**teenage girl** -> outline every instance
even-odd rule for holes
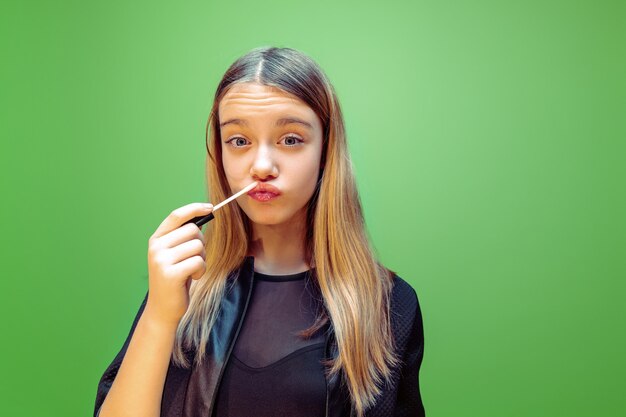
[[[320,67],[309,56],[289,48],[256,48],[234,62],[219,82],[207,126],[207,182],[212,202],[220,202],[256,181],[256,188],[217,211],[204,230],[189,220],[212,213],[213,206],[195,202],[176,209],[163,220],[148,241],[149,286],[124,345],[102,376],[98,388],[94,416],[107,417],[193,417],[254,417],[425,416],[419,388],[419,373],[424,347],[422,319],[416,292],[404,280],[377,262],[369,242],[349,156],[341,109],[333,87]]]

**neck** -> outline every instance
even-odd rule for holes
[[[270,275],[285,275],[303,272],[310,269],[305,260],[304,251],[304,240],[306,228],[305,220],[306,210],[302,212],[289,221],[278,225],[263,225],[252,223],[252,239],[250,247],[251,254],[254,258],[254,271]]]

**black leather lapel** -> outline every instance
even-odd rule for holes
[[[184,369],[173,366],[171,362],[166,380],[162,402],[162,417],[180,417],[211,416],[218,387],[223,371],[233,346],[234,340],[239,331],[251,293],[254,261],[254,257],[246,257],[240,269],[228,279],[226,292],[222,301],[221,308],[215,323],[211,330],[206,348],[206,355],[203,363],[197,365],[197,369],[203,369],[199,372],[194,372],[194,369]],[[188,386],[190,390],[198,389],[203,392],[188,392]]]
[[[166,378],[163,393],[161,405],[161,417],[181,417],[182,415],[186,390],[191,370],[178,367],[173,365],[170,360],[170,364]]]

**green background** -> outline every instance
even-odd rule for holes
[[[420,382],[425,408],[430,417],[485,416],[619,416],[626,409],[625,260],[626,99],[625,6],[619,1],[352,1],[244,1],[225,2],[83,1],[30,2],[2,1],[0,26],[2,47],[1,148],[3,275],[1,282],[2,346],[0,414],[10,416],[86,416],[92,414],[98,380],[122,344],[147,287],[147,239],[172,209],[206,197],[204,174],[204,126],[218,80],[232,61],[252,48],[266,45],[295,47],[317,60],[334,83],[344,110],[349,141],[370,235],[382,261],[416,288],[423,312],[426,344]]]

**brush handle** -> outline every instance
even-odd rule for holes
[[[182,224],[184,225],[188,223],[194,223],[199,227],[201,227],[206,223],[213,219],[214,219],[214,217],[213,213],[211,213],[205,216],[201,216],[195,217]]]

